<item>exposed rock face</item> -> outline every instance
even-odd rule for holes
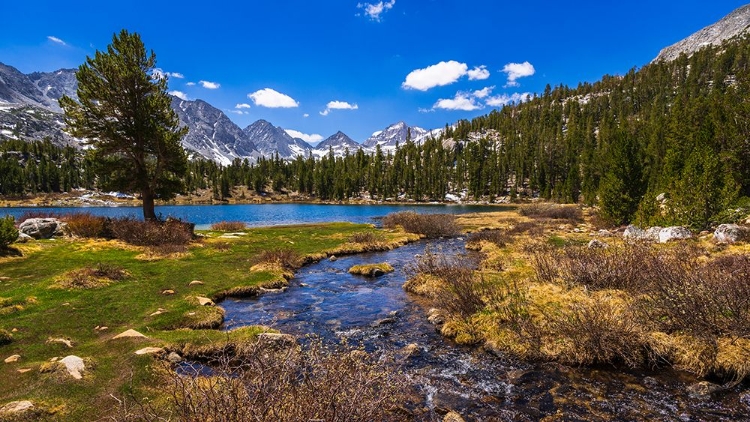
[[[26,400],[21,401],[14,401],[6,404],[0,407],[0,415],[21,413],[25,412],[34,408],[33,402]]]
[[[19,225],[19,232],[20,232],[35,239],[48,239],[54,236],[62,236],[65,224],[54,218],[32,218],[26,220]]]
[[[164,352],[164,348],[158,347],[146,347],[141,349],[140,349],[135,352],[136,355],[145,355],[156,354]]]
[[[146,338],[146,336],[141,333],[136,331],[137,330],[129,329],[124,332],[113,337],[113,339],[130,338]]]
[[[645,231],[639,227],[634,225],[630,225],[626,227],[626,228],[623,234],[623,238],[634,240],[642,240],[645,236]]]
[[[19,231],[19,235],[16,241],[16,243],[26,243],[35,239],[26,234]]]
[[[678,226],[674,226],[670,227],[664,228],[659,231],[659,243],[666,243],[670,241],[688,239],[692,237],[692,233],[684,227]]]
[[[714,232],[714,237],[716,241],[724,243],[732,243],[744,240],[748,237],[748,232],[747,228],[734,224],[720,224]]]
[[[86,369],[85,364],[82,358],[73,355],[69,355],[59,361],[65,368],[72,377],[76,379],[82,379],[82,374]]]
[[[750,5],[745,5],[735,10],[719,21],[711,25],[706,27],[684,39],[668,47],[664,48],[653,61],[658,61],[662,60],[671,61],[677,58],[682,52],[689,56],[708,45],[719,45],[725,40],[747,33],[750,26]]]

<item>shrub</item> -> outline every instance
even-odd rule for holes
[[[568,220],[572,222],[579,222],[583,221],[582,211],[578,206],[572,205],[563,205],[544,203],[527,204],[519,208],[519,213],[522,215],[537,219],[547,218],[552,219]]]
[[[13,337],[12,333],[4,329],[0,329],[0,346],[9,344],[13,341]]]
[[[750,257],[743,255],[729,255],[701,265],[695,260],[685,260],[680,253],[661,257],[658,268],[653,272],[655,280],[649,285],[639,308],[643,314],[666,332],[680,331],[713,342],[722,335],[734,339],[750,337]]]
[[[19,233],[15,226],[15,221],[13,216],[8,215],[4,217],[0,218],[0,249],[4,249],[17,240]]]
[[[532,221],[530,222],[519,222],[514,224],[507,232],[508,235],[513,235],[526,234],[530,236],[539,236],[544,234],[544,227],[537,222]]]
[[[299,268],[302,264],[303,259],[302,258],[297,251],[287,248],[278,248],[280,249],[264,250],[255,258],[255,264],[266,263],[277,264],[281,266],[285,269],[292,270]]]
[[[243,222],[237,221],[220,221],[222,222],[213,223],[211,226],[211,230],[220,231],[240,231],[246,229],[247,225]]]
[[[560,358],[571,363],[588,365],[592,364],[623,363],[630,367],[636,367],[643,363],[645,356],[645,350],[643,346],[643,335],[635,315],[628,309],[623,309],[605,300],[592,300],[584,302],[574,303],[567,309],[552,317],[550,323],[551,335],[571,345],[563,353]]]
[[[106,217],[96,216],[90,213],[74,213],[62,217],[62,220],[66,222],[68,232],[73,236],[85,238],[111,237],[107,229],[107,224],[108,222]]]
[[[406,211],[388,214],[383,220],[383,226],[387,228],[395,228],[400,225],[406,232],[424,235],[425,237],[429,238],[448,237],[460,234],[460,229],[455,220],[455,216],[450,214],[421,214],[411,211]]]
[[[241,421],[249,420],[282,422],[303,421],[393,421],[406,419],[399,409],[409,401],[408,393],[411,389],[405,376],[384,359],[372,359],[367,353],[357,350],[341,350],[330,352],[314,341],[301,350],[296,347],[270,347],[257,342],[239,346],[234,355],[223,354],[210,361],[211,377],[197,370],[190,376],[181,375],[168,366],[161,371],[166,379],[166,406],[159,408],[140,399],[133,400],[136,404],[128,408],[122,406],[115,420],[166,420],[176,418],[182,421],[204,421],[208,420]]]
[[[74,289],[86,289],[99,287],[107,285],[112,281],[120,281],[127,277],[128,273],[123,268],[113,265],[100,263],[93,267],[89,267],[69,272],[60,283],[60,287]]]
[[[127,243],[139,246],[157,247],[180,246],[185,246],[193,239],[193,225],[179,220],[171,219],[164,221],[140,221],[133,218],[126,217],[112,220],[110,224],[110,229],[114,238],[119,239]]]
[[[384,237],[381,233],[371,232],[358,232],[351,235],[349,242],[353,243],[364,244],[370,244],[384,241]]]
[[[482,241],[494,244],[500,247],[504,247],[509,240],[509,237],[506,232],[498,229],[493,230],[484,230],[472,233],[468,235],[466,243],[468,248],[474,245],[478,245]]]

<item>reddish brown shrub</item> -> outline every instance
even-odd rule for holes
[[[107,230],[107,217],[95,216],[90,213],[74,213],[63,216],[62,219],[67,225],[68,232],[73,236],[86,238],[111,237]]]
[[[450,214],[421,214],[411,211],[406,211],[389,214],[383,220],[383,226],[387,228],[395,228],[400,225],[405,231],[410,233],[421,234],[428,238],[434,238],[455,236],[460,233],[460,229],[455,220],[455,216]]]
[[[271,263],[280,264],[283,268],[293,270],[298,268],[302,265],[303,260],[299,253],[293,249],[283,248],[278,249],[266,250],[260,252],[254,261],[256,264],[261,263]]]
[[[192,224],[173,219],[168,219],[165,221],[142,221],[132,218],[126,217],[112,220],[110,224],[110,229],[113,236],[127,243],[139,246],[146,246],[151,247],[169,245],[186,245],[193,239],[193,230],[194,226]]]
[[[238,231],[246,229],[247,225],[243,222],[237,221],[223,221],[215,223],[211,224],[211,230],[222,231]]]

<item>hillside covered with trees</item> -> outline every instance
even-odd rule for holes
[[[480,117],[448,126],[441,137],[416,144],[408,140],[394,152],[355,150],[340,158],[331,153],[321,159],[299,157],[291,162],[269,157],[254,163],[237,160],[227,167],[200,159],[191,160],[184,182],[186,192],[201,188],[213,188],[215,197],[228,197],[233,186],[244,185],[258,192],[296,192],[323,200],[344,200],[365,195],[375,199],[399,198],[420,201],[443,200],[447,194],[466,193],[472,199],[493,201],[499,198],[540,197],[566,203],[582,203],[600,206],[601,215],[615,225],[635,221],[645,224],[686,224],[698,229],[731,217],[727,210],[742,206],[750,194],[750,102],[750,39],[743,38],[704,48],[690,57],[683,55],[673,61],[659,61],[619,76],[605,76],[595,84],[583,83],[575,88],[564,86],[551,87],[520,104],[509,105]],[[83,151],[60,149],[42,141],[32,143],[6,142],[0,145],[0,195],[17,195],[70,190],[79,187],[108,189],[108,179],[97,176],[96,163]]]

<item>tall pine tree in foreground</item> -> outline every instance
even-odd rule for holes
[[[106,52],[96,51],[94,58],[88,57],[76,74],[78,85],[78,102],[66,96],[60,99],[60,104],[65,113],[65,120],[72,135],[85,139],[93,147],[91,151],[101,186],[105,188],[141,193],[143,212],[145,220],[156,220],[154,205],[155,198],[169,199],[182,189],[182,180],[187,168],[187,158],[180,142],[188,128],[180,128],[178,117],[171,107],[171,99],[167,92],[167,78],[155,71],[156,57],[152,50],[148,55],[139,35],[123,29],[119,35],[115,34]]]

